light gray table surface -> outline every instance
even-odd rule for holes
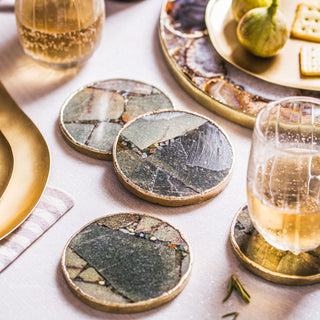
[[[75,199],[75,206],[0,275],[0,319],[112,319],[116,320],[137,319],[160,320],[164,319],[189,320],[220,319],[226,313],[236,311],[240,313],[239,320],[259,319],[282,320],[286,319],[299,320],[320,319],[320,296],[319,285],[292,287],[268,282],[252,274],[241,266],[234,255],[229,242],[229,228],[234,215],[246,200],[246,174],[252,131],[219,117],[196,102],[181,88],[170,73],[161,53],[158,36],[158,22],[162,2],[158,0],[144,0],[136,2],[115,2],[106,0],[106,19],[101,44],[90,60],[77,72],[60,72],[40,66],[24,54],[18,41],[15,19],[13,11],[0,12],[0,78],[12,96],[42,132],[49,146],[52,160],[51,171],[48,184],[66,191]],[[59,109],[69,94],[88,83],[109,78],[126,78],[140,80],[151,84],[166,92],[177,108],[203,114],[218,123],[226,132],[234,148],[235,162],[230,183],[223,192],[213,199],[201,204],[174,208],[160,206],[144,201],[127,191],[117,179],[111,162],[92,159],[75,151],[65,143],[58,126]],[[167,304],[147,312],[121,315],[98,311],[81,302],[71,293],[64,280],[59,265],[61,255],[65,244],[73,233],[92,220],[105,215],[118,212],[140,212],[153,215],[169,222],[181,231],[191,246],[194,258],[190,281],[179,296]],[[252,296],[250,305],[243,302],[234,294],[227,302],[222,303],[229,278],[235,272]]]

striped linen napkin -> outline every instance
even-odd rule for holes
[[[21,225],[5,238],[0,241],[0,272],[6,268],[36,240],[69,210],[74,206],[74,202],[70,195],[58,189],[50,187],[47,187],[38,204],[32,213]]]

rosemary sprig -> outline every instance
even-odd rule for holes
[[[233,316],[233,320],[236,320],[239,315],[239,313],[237,312],[231,312],[233,313],[229,313],[222,316],[222,318],[226,318],[232,316]]]
[[[238,279],[236,275],[234,275],[236,274],[232,275],[228,284],[227,292],[227,296],[223,299],[223,302],[227,301],[231,295],[234,289],[239,292],[240,295],[245,302],[249,303],[250,301],[250,295],[241,284]]]
[[[227,301],[231,295],[233,290],[235,286],[234,285],[234,281],[232,277],[231,277],[229,282],[228,284],[227,291],[227,295],[223,300],[223,302]]]
[[[240,294],[243,299],[248,303],[250,303],[250,299],[251,297],[250,295],[241,284],[235,275],[234,276],[234,282],[235,288]]]

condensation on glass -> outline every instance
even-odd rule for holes
[[[289,250],[298,252],[311,250],[317,248],[320,244],[320,100],[308,97],[290,97],[270,104],[258,114],[255,125],[248,169],[247,183],[249,212],[254,225],[260,234],[272,245],[281,250]]]

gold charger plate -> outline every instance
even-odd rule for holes
[[[7,187],[12,176],[13,171],[14,163],[13,155],[11,147],[5,136],[3,135],[1,131],[0,132],[0,199],[1,199]]]
[[[225,60],[244,71],[252,75],[268,82],[289,87],[311,90],[320,90],[320,77],[305,77],[300,74],[299,52],[302,45],[312,44],[312,42],[295,39],[290,37],[283,48],[273,58],[260,58],[253,55],[249,52],[245,50],[238,40],[236,34],[237,23],[233,17],[231,10],[231,6],[232,0],[210,0],[207,6],[205,20],[208,32],[213,45],[217,51]],[[279,9],[285,16],[287,20],[287,25],[290,30],[295,17],[296,9],[301,0],[281,0],[279,3]]]
[[[0,81],[0,127],[11,146],[14,160],[14,170],[10,181],[0,202],[0,239],[4,238],[24,221],[32,211],[38,202],[46,185],[50,169],[50,159],[49,150],[45,140],[38,129],[34,124],[24,113],[10,96]]]

